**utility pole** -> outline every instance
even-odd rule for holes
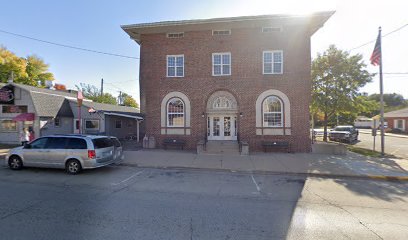
[[[122,105],[122,91],[119,91],[119,99],[118,104],[121,105]]]
[[[103,89],[104,81],[102,77],[101,82],[101,97],[103,94]]]
[[[13,83],[14,79],[14,71],[11,71],[10,78],[9,76],[8,83]]]

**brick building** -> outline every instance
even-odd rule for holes
[[[197,146],[197,142],[202,139],[210,141],[224,140],[248,142],[250,151],[261,151],[263,141],[269,140],[286,141],[290,143],[292,152],[310,152],[311,142],[309,136],[309,103],[311,99],[311,80],[310,75],[311,61],[310,38],[329,18],[334,12],[320,12],[308,16],[272,15],[148,23],[121,26],[123,30],[140,45],[140,82],[141,112],[145,114],[146,134],[155,138],[159,148],[164,138],[177,138],[187,140],[187,147],[192,150]]]
[[[385,113],[384,116],[388,124],[388,128],[394,129],[398,129],[402,131],[403,132],[408,133],[408,108],[403,108],[405,109],[402,109],[390,112]]]

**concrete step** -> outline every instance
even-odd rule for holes
[[[230,154],[232,155],[239,154],[239,145],[237,141],[208,141],[206,145],[206,151],[204,151],[204,153],[211,154]]]

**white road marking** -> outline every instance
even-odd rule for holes
[[[251,176],[252,180],[255,185],[258,192],[260,192],[260,188],[255,179],[252,173]]]
[[[126,182],[135,177],[140,175],[144,170],[140,171],[127,178],[120,182],[116,183],[112,183],[112,185],[119,185]]]

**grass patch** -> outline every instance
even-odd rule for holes
[[[386,154],[383,156],[382,157],[381,152],[375,151],[368,149],[352,146],[347,146],[348,150],[352,152],[366,156],[380,158],[384,157],[389,158],[399,158],[395,156],[390,154]]]

